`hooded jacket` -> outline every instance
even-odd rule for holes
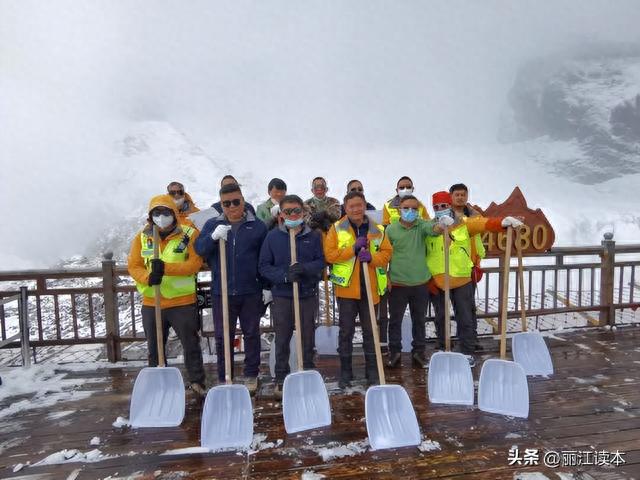
[[[153,225],[150,214],[154,208],[162,206],[172,210],[174,219],[179,219],[176,205],[171,196],[166,194],[153,197],[150,202],[148,210],[149,216],[147,223],[143,229],[137,233],[132,242],[128,260],[128,271],[132,278],[139,284],[148,285],[151,266],[145,264],[145,260],[142,255],[142,233],[151,239],[151,244],[145,245],[146,249],[153,248],[152,240],[153,236]],[[198,230],[180,224],[179,220],[174,223],[174,228],[166,235],[162,235],[160,241],[160,252],[163,252],[168,243],[174,240],[179,240],[186,244],[186,260],[181,262],[165,262],[164,276],[192,276],[195,285],[196,276],[202,265],[202,258],[195,253],[194,243],[198,237]],[[195,290],[193,294],[170,298],[161,297],[161,308],[167,308],[193,304],[196,300]],[[150,306],[155,305],[154,298],[143,296],[143,305]],[[189,239],[186,242],[185,236]]]
[[[189,225],[190,226],[194,226],[193,222],[187,217],[191,214],[200,211],[200,210],[195,204],[193,200],[189,194],[185,192],[184,197],[184,201],[181,207],[177,208],[178,217],[180,223]]]
[[[264,223],[255,217],[251,212],[245,211],[244,221],[239,225],[236,232],[229,230],[226,244],[227,280],[228,294],[232,296],[239,295],[248,295],[260,293],[263,285],[258,273],[258,261],[260,249],[267,232],[267,228]],[[221,296],[221,286],[219,248],[219,241],[215,241],[210,237],[218,225],[230,225],[223,212],[217,217],[209,219],[205,224],[195,244],[195,252],[206,259],[212,274],[212,294]]]
[[[259,268],[260,274],[272,284],[272,293],[274,297],[282,297],[293,298],[293,284],[287,279],[291,258],[289,231],[283,224],[268,233],[260,251]],[[303,266],[304,270],[303,278],[299,285],[301,298],[310,297],[316,295],[318,290],[318,283],[322,277],[322,273],[325,267],[325,262],[322,247],[321,235],[305,224],[295,238],[297,262]]]

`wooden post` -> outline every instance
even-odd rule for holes
[[[115,263],[112,252],[109,251],[104,253],[102,264],[104,305],[105,311],[106,333],[106,341],[107,357],[110,362],[118,362],[121,358],[121,352],[118,309],[118,305],[114,272],[115,268]]]
[[[28,304],[28,300],[27,287],[20,287],[19,314],[19,326],[21,337],[21,351],[23,366],[26,367],[31,367],[30,348],[30,334],[29,327]]]
[[[604,239],[601,243],[602,247],[602,252],[600,253],[601,261],[600,296],[600,306],[608,307],[600,311],[599,317],[600,325],[615,325],[614,290],[615,256],[615,242],[613,239],[613,233],[608,232],[604,234]]]

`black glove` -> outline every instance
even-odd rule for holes
[[[301,263],[295,263],[290,266],[288,271],[288,275],[287,277],[289,282],[300,282],[304,274],[304,269]]]
[[[151,262],[151,272],[157,274],[163,275],[165,270],[165,263],[163,260],[159,259],[152,259]]]
[[[326,211],[317,212],[312,214],[309,221],[309,227],[312,229],[318,229],[327,232],[331,226],[332,223]]]
[[[163,273],[156,273],[152,272],[149,276],[148,284],[151,286],[158,285],[160,285],[163,277]]]

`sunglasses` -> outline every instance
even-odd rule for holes
[[[434,204],[433,206],[434,210],[441,210],[445,209],[450,208],[450,205],[447,203],[442,203],[440,204]]]
[[[231,200],[225,200],[221,202],[221,203],[223,207],[228,208],[232,205],[237,207],[238,205],[239,207],[242,202],[242,199],[236,199],[238,198]]]
[[[298,207],[293,207],[295,208],[286,208],[281,211],[286,215],[290,215],[295,214],[293,215],[298,215],[302,213],[302,208]]]
[[[172,215],[173,211],[171,209],[165,208],[154,208],[151,213],[153,215],[151,216],[158,215]]]
[[[357,191],[358,192],[362,192],[365,190],[361,187],[354,187],[349,190],[351,192]]]
[[[181,196],[184,195],[184,190],[180,189],[182,190],[169,190],[169,192],[168,193],[173,196],[177,196],[177,195]]]

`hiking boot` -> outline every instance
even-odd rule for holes
[[[412,355],[412,363],[414,367],[423,368],[427,368],[428,363],[425,357],[425,356],[424,352],[414,352]]]
[[[277,383],[274,390],[274,397],[279,398],[277,399],[282,399],[283,395],[283,383]]]
[[[391,352],[387,361],[386,366],[390,368],[395,368],[400,366],[401,364],[401,353],[399,352]]]
[[[476,352],[480,352],[484,351],[484,347],[479,343],[477,343],[474,348],[474,349]]]
[[[196,382],[192,382],[194,383],[191,383],[189,388],[199,397],[205,397],[207,392],[204,384]]]
[[[475,358],[472,356],[474,355],[465,355],[469,363],[469,365],[471,368],[475,367],[476,363]]]
[[[251,395],[252,395],[257,391],[258,385],[258,378],[257,376],[255,377],[247,377],[244,382],[244,384],[248,390]]]

